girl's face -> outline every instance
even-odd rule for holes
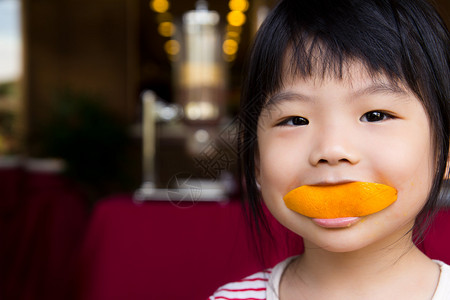
[[[285,80],[284,86],[269,99],[258,120],[258,146],[256,175],[264,201],[271,212],[283,225],[303,237],[310,245],[336,252],[354,251],[372,245],[386,246],[395,242],[413,226],[415,217],[425,204],[432,183],[434,160],[429,121],[421,102],[406,88],[393,84],[383,76],[373,79],[359,65],[352,65],[344,79],[318,78]],[[356,223],[341,225],[319,225],[311,219],[289,209],[284,205],[283,196],[291,190],[302,185],[331,185],[351,181],[360,181],[386,184],[397,189],[399,198],[392,205],[377,213],[358,219]]]

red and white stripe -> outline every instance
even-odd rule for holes
[[[268,281],[271,273],[271,269],[269,269],[264,271],[256,273],[241,280],[236,282],[229,283],[219,288],[213,295],[209,297],[209,300],[265,300]]]

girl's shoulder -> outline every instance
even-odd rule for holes
[[[281,262],[274,267],[254,274],[238,281],[221,286],[213,295],[209,297],[209,300],[214,300],[219,299],[223,300],[232,299],[240,299],[244,300],[248,299],[257,300],[274,300],[278,299],[278,289],[281,276],[289,262],[296,257],[291,257]]]
[[[433,297],[432,300],[439,300],[450,299],[450,266],[443,262],[442,261],[434,260],[439,266],[440,268],[440,276],[437,288]]]

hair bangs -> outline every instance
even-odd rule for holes
[[[405,77],[402,71],[402,42],[398,34],[394,17],[389,21],[377,11],[389,9],[386,7],[371,7],[363,9],[374,13],[370,18],[360,13],[361,8],[352,6],[353,1],[343,1],[342,6],[335,9],[316,8],[322,13],[312,18],[310,14],[300,15],[303,11],[309,11],[303,7],[299,8],[295,6],[314,6],[313,4],[299,3],[303,1],[289,1],[284,4],[294,6],[283,11],[288,12],[284,24],[280,24],[287,32],[285,41],[273,43],[266,41],[271,49],[284,46],[283,53],[288,59],[283,62],[278,61],[274,63],[283,63],[283,67],[275,68],[284,72],[273,74],[278,78],[277,84],[271,88],[279,89],[284,78],[288,77],[307,78],[314,77],[319,78],[332,77],[340,79],[346,76],[351,65],[360,64],[370,76],[375,77],[383,75],[394,82],[405,82]],[[375,6],[373,2],[368,2],[367,6]]]

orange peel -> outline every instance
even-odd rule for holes
[[[365,182],[352,182],[342,184],[321,186],[307,185],[301,186],[290,191],[283,198],[286,206],[290,209],[305,216],[313,218],[327,219],[351,217],[359,217],[369,215],[375,213],[384,209],[397,200],[397,189],[384,184]]]

